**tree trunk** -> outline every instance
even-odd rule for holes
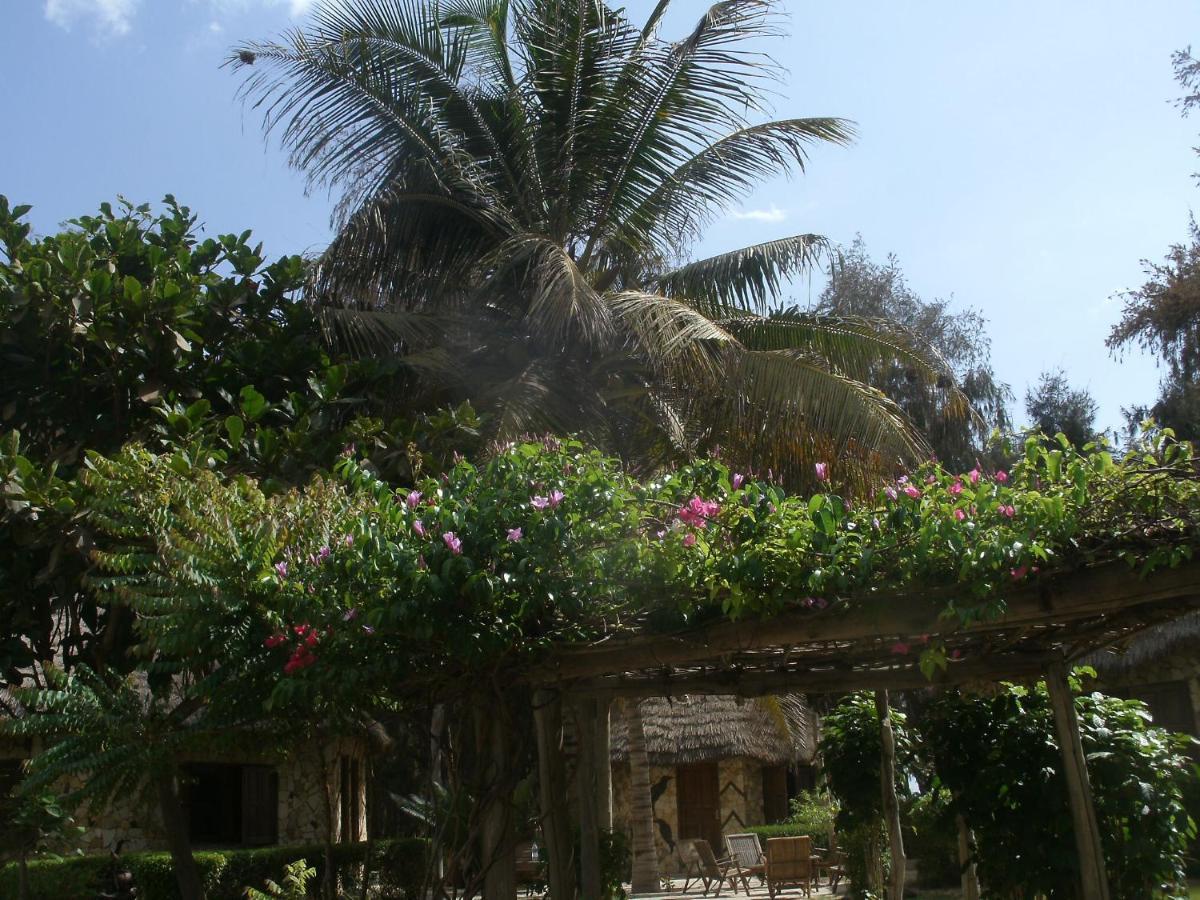
[[[578,703],[576,709],[578,744],[578,765],[576,769],[580,819],[580,886],[583,900],[600,900],[601,889],[599,817],[599,793],[597,737],[601,704],[589,698]]]
[[[537,749],[543,837],[549,858],[549,876],[551,896],[556,900],[574,900],[576,884],[571,833],[567,800],[567,788],[563,756],[561,696],[556,692],[547,690],[537,690],[533,697],[535,723],[537,735]]]
[[[645,743],[644,728],[639,699],[632,699],[625,704],[631,779],[631,795],[630,799],[632,850],[632,893],[654,893],[660,889],[658,862],[654,834],[653,808],[651,802],[650,772]]]
[[[1103,851],[1088,774],[1080,737],[1078,720],[1064,665],[1056,662],[1049,669],[1046,679],[1063,760],[1063,771],[1067,785],[1079,865],[1082,894],[1088,900],[1110,900],[1110,893]]]
[[[18,874],[18,900],[30,900],[30,888],[27,861],[27,855],[22,851],[17,860]]]
[[[164,830],[172,860],[181,900],[204,900],[204,892],[198,868],[192,855],[187,826],[177,789],[175,772],[171,772],[158,776],[157,787],[160,811]]]
[[[875,703],[881,730],[881,782],[882,804],[888,832],[891,859],[889,896],[894,900],[903,899],[906,871],[906,861],[895,781],[895,741],[887,691],[878,689],[875,693]]]
[[[956,819],[958,834],[958,856],[961,874],[961,889],[963,900],[980,900],[979,886],[976,865],[972,858],[973,837],[963,815],[957,814]]]

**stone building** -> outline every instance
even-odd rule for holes
[[[273,758],[251,751],[224,754],[220,758],[184,759],[181,792],[194,850],[322,842],[329,822],[335,841],[364,839],[366,835],[366,803],[365,740],[345,739],[325,745],[308,746],[285,758]],[[109,852],[120,844],[124,852],[168,849],[153,791],[145,795],[117,795],[105,807],[81,806],[74,815],[86,832],[70,846],[91,853]],[[0,739],[0,795],[20,776],[22,762],[30,756],[32,746]],[[64,783],[64,792],[78,786]]]
[[[688,839],[705,838],[719,856],[722,851],[722,834],[741,832],[745,827],[780,822],[787,816],[789,799],[800,789],[812,786],[811,768],[815,754],[815,716],[799,696],[746,698],[695,695],[671,699],[648,699],[641,701],[660,867],[665,874],[683,871]],[[622,707],[615,706],[612,719],[612,778],[614,827],[630,830],[630,770],[626,721]]]

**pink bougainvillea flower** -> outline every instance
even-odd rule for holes
[[[691,547],[695,545],[697,541],[696,535],[690,531],[684,537],[682,542],[684,547]]]
[[[543,496],[533,496],[530,501],[530,505],[537,510],[544,510],[551,506],[550,498]]]
[[[922,496],[922,492],[915,486],[910,484],[904,487],[904,492],[910,499],[918,499]]]
[[[896,642],[891,648],[891,652],[896,655],[905,655],[909,653],[910,647],[906,642]]]
[[[427,533],[424,525],[421,520],[415,520],[412,526],[415,533],[420,537],[425,538]]]
[[[700,528],[706,528],[709,519],[716,517],[720,511],[720,506],[716,502],[706,501],[698,496],[694,496],[685,505],[681,507],[677,515],[680,521],[687,525]]]
[[[321,547],[317,554],[316,559],[318,564],[325,562],[331,556],[331,549],[326,545]]]
[[[967,518],[966,513],[962,508],[957,508],[953,511],[953,515],[956,521],[963,521]]]
[[[1001,505],[999,508],[1000,513],[1005,517],[1012,519],[1015,515],[1015,507],[1011,505]]]
[[[948,489],[949,494],[953,496],[960,496],[964,488],[961,481],[955,481]]]
[[[897,480],[897,484],[902,485],[908,483],[909,479],[907,475],[901,475]]]
[[[1003,484],[1007,482],[1009,477],[1006,471],[1001,470],[996,472],[994,477],[997,483]]]
[[[507,530],[507,541],[511,543],[521,542],[523,536],[523,531],[521,527],[517,527]]]
[[[424,495],[419,491],[413,490],[407,496],[405,501],[409,509],[416,509],[419,505]]]
[[[977,485],[979,482],[982,474],[978,468],[974,468],[968,473],[968,477],[972,485]]]
[[[882,491],[890,500],[894,501],[898,499],[898,493],[895,487],[888,486]]]
[[[443,541],[453,555],[461,555],[462,551],[462,541],[456,536],[454,532],[447,532],[442,535]]]
[[[548,500],[550,508],[557,508],[566,496],[560,490],[555,490],[550,493]]]
[[[829,479],[829,471],[828,464],[824,462],[819,462],[814,465],[816,477],[819,482],[827,482]]]
[[[1029,567],[1022,565],[1022,566],[1014,568],[1009,572],[1013,580],[1020,580],[1026,577],[1029,572]]]
[[[275,633],[268,637],[264,641],[264,646],[270,649],[277,647],[284,643],[286,640],[286,636],[281,633]]]
[[[743,485],[745,481],[745,476],[740,473],[734,473],[731,477],[731,485],[733,490],[739,490]]]
[[[280,561],[274,565],[274,569],[280,579],[286,579],[288,576],[289,569],[287,561]]]

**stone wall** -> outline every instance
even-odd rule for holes
[[[329,803],[333,814],[334,840],[340,840],[340,784],[338,758],[343,755],[360,761],[358,835],[366,835],[365,746],[360,742],[347,740],[330,744],[323,753],[314,748],[306,748],[276,763],[278,774],[278,835],[280,844],[321,842],[324,838],[326,815],[322,772],[329,772]],[[143,792],[118,792],[107,805],[98,808],[85,801],[75,812],[76,821],[86,829],[85,833],[62,850],[82,849],[86,853],[107,853],[123,840],[123,852],[165,850],[167,846],[157,803]],[[261,765],[270,763],[260,753],[230,753],[218,759],[189,759],[184,761]],[[0,759],[24,757],[10,745],[0,744]],[[82,778],[74,775],[63,784],[63,793],[82,787]]]

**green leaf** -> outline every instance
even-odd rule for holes
[[[240,444],[244,433],[245,427],[244,421],[240,417],[231,415],[225,419],[224,424],[225,429],[229,437],[230,443],[235,446]]]

